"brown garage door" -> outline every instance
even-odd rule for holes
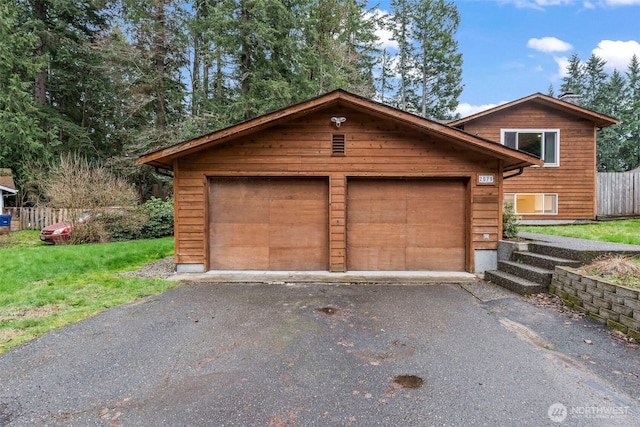
[[[414,180],[352,179],[348,181],[347,220],[347,269],[352,270],[434,270],[465,271],[466,202],[466,184],[461,180]]]
[[[217,270],[328,270],[328,182],[324,179],[286,178],[212,178],[210,182],[209,221],[210,268]]]

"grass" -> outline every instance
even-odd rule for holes
[[[618,243],[640,245],[640,220],[632,219],[628,220],[602,221],[586,224],[547,226],[517,226],[520,231],[580,238],[584,239]],[[605,257],[584,268],[589,274],[602,277],[615,283],[640,289],[640,271],[636,268],[640,260],[623,257]]]
[[[104,309],[128,302],[140,297],[162,292],[173,285],[167,280],[127,277],[118,277],[116,273],[134,270],[145,264],[171,255],[173,251],[173,238],[168,238],[103,244],[54,246],[43,244],[38,240],[38,232],[21,231],[0,237],[0,353],[14,346],[53,330],[96,314]]]
[[[549,226],[528,226],[520,225],[518,230],[528,232],[555,235],[610,242],[640,245],[640,219],[626,220],[604,221],[586,224]]]

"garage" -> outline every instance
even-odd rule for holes
[[[181,273],[236,270],[283,271],[328,271],[332,273],[351,271],[456,271],[481,272],[495,267],[502,228],[503,176],[516,173],[530,165],[543,165],[542,160],[503,145],[341,90],[337,90],[143,156],[136,162],[172,172],[175,202],[175,270]]]
[[[385,270],[392,271],[415,270],[433,270],[464,271],[466,256],[466,181],[460,180],[407,179],[349,179],[347,183],[347,270]]]
[[[320,178],[266,178],[248,177],[244,178],[209,178],[209,252],[211,269],[219,270],[328,270],[328,180]]]

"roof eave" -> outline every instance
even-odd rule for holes
[[[564,110],[578,116],[592,121],[596,127],[601,128],[621,123],[618,119],[563,101],[551,97],[540,93],[536,93],[520,99],[494,107],[452,122],[448,125],[455,127],[499,112],[528,102],[536,102],[558,109]]]

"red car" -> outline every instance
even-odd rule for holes
[[[41,241],[49,243],[61,243],[67,241],[73,229],[74,224],[72,220],[65,221],[50,225],[41,230],[40,239]],[[75,222],[75,224],[81,224],[86,222],[89,220],[90,216],[89,212],[82,212]]]

